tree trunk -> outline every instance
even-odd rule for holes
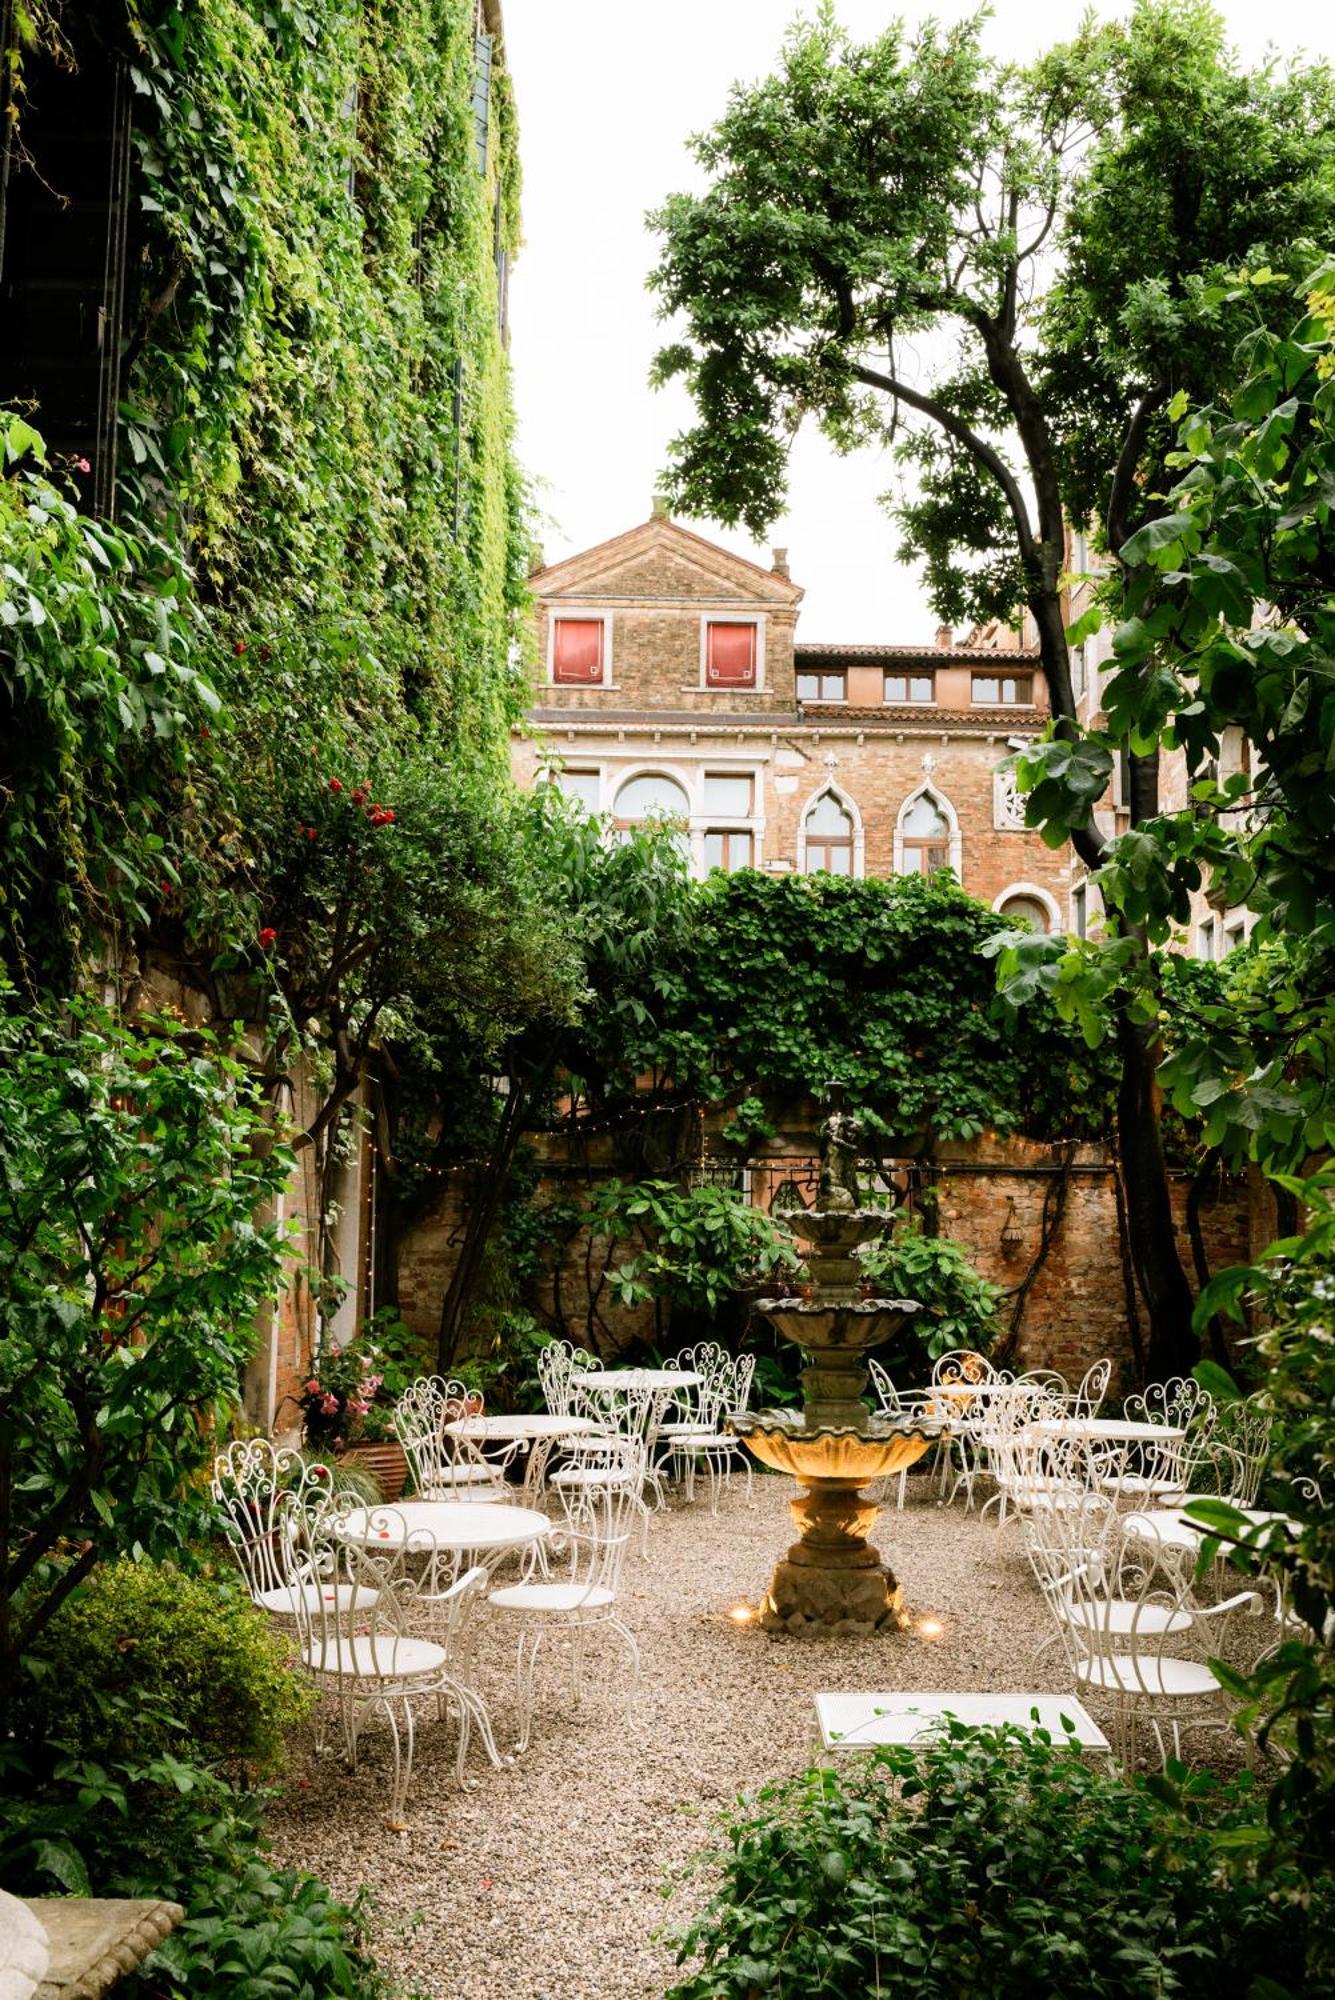
[[[1150,1382],[1186,1374],[1200,1357],[1199,1343],[1191,1327],[1193,1300],[1178,1251],[1158,1115],[1156,1072],[1158,1051],[1155,1042],[1119,1008],[1117,1016],[1117,1041],[1122,1067],[1117,1096],[1117,1144],[1126,1202],[1129,1243],[1148,1323],[1146,1374]]]
[[[524,1081],[512,1075],[510,1092],[505,1101],[492,1151],[467,1212],[459,1256],[443,1297],[437,1349],[437,1369],[446,1376],[455,1362],[467,1310],[472,1303],[482,1268],[484,1255],[501,1208],[515,1156],[537,1106],[549,1086],[555,1065],[552,1058]]]

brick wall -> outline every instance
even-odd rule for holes
[[[1104,1354],[1116,1361],[1115,1386],[1132,1387],[1136,1371],[1120,1255],[1115,1184],[1106,1154],[1096,1146],[1072,1152],[1061,1219],[1052,1233],[1048,1252],[1027,1293],[1015,1359],[1017,1367],[1053,1367],[1076,1379]],[[981,1273],[1011,1293],[1027,1276],[1040,1248],[1045,1203],[1055,1203],[1063,1162],[1054,1148],[1023,1140],[993,1139],[947,1149],[926,1171],[937,1192],[940,1233],[963,1243]],[[437,1211],[406,1234],[401,1245],[400,1294],[403,1317],[420,1332],[434,1334],[466,1191],[464,1176],[450,1178]],[[1273,1232],[1272,1203],[1249,1179],[1225,1182],[1202,1208],[1203,1232],[1212,1269],[1249,1259]],[[588,1238],[581,1235],[569,1245],[556,1276],[571,1337],[581,1338],[587,1315]],[[628,1312],[611,1304],[605,1293],[599,1303],[596,1345],[609,1356],[654,1333],[652,1310]],[[796,1126],[771,1148],[775,1161],[809,1156],[814,1149],[813,1128]],[[1191,1268],[1184,1219],[1188,1182],[1185,1175],[1172,1183],[1182,1255]],[[532,1303],[545,1323],[553,1322],[550,1282]],[[620,1249],[599,1242],[592,1261],[595,1273],[609,1253],[618,1262]],[[570,1181],[562,1176],[562,1193],[572,1193]]]

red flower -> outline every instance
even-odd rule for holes
[[[342,792],[343,788],[341,780],[336,777],[332,777],[329,781],[328,788],[330,792],[336,794]]]
[[[160,884],[160,890],[163,896],[168,896],[172,893],[173,885],[170,880],[163,879]]]
[[[364,802],[367,796],[367,790],[363,787],[359,787],[350,794],[350,798],[352,803],[360,805]]]
[[[318,836],[317,829],[312,826],[308,826],[305,830],[307,839],[311,841],[315,840]]]
[[[199,737],[203,739],[209,739],[211,735],[210,729],[206,726],[201,725],[198,731]]]
[[[269,949],[276,940],[277,932],[273,927],[264,927],[259,931],[257,941],[261,948],[265,950]]]
[[[233,644],[233,652],[237,657],[244,655],[247,650],[247,642],[241,639],[237,639]]]

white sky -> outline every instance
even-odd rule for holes
[[[520,427],[519,450],[550,520],[540,539],[549,561],[595,544],[645,519],[669,440],[690,421],[691,402],[680,385],[654,392],[646,383],[651,357],[666,336],[643,283],[657,253],[643,216],[669,193],[697,183],[684,142],[720,115],[730,83],[769,72],[786,26],[804,8],[794,0],[503,0],[507,54],[518,100],[524,183],[524,245],[511,285],[512,360]],[[788,515],[771,529],[769,543],[788,546],[793,578],[806,589],[800,631],[805,640],[929,642],[935,626],[914,573],[895,562],[896,532],[876,498],[891,485],[891,468],[879,453],[840,459],[817,434],[802,434],[793,455]],[[1225,0],[1220,8],[1243,55],[1256,61],[1268,46],[1335,58],[1335,8],[1321,0]],[[997,54],[1025,58],[1073,33],[1085,0],[996,0],[988,41]],[[841,21],[867,40],[895,16],[952,20],[975,10],[963,0],[837,0]],[[693,522],[700,531],[769,565],[747,537]],[[1099,16],[1123,15],[1130,7],[1098,0]]]

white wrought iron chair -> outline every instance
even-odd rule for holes
[[[967,1413],[974,1400],[973,1392],[993,1381],[998,1372],[984,1355],[972,1349],[948,1350],[933,1363],[930,1380],[932,1391],[939,1391],[943,1407],[936,1413],[948,1417],[949,1425],[939,1440],[933,1462],[933,1472],[939,1477],[939,1492],[943,1503],[958,1490],[962,1473],[970,1505],[975,1467],[969,1457],[966,1436],[968,1421]],[[956,1478],[951,1482],[951,1467],[956,1465]]]
[[[1069,1579],[1082,1566],[1095,1580],[1110,1573],[1109,1547],[1124,1532],[1121,1518],[1093,1475],[1086,1447],[1078,1440],[1062,1440],[1053,1449],[1048,1463],[1069,1493],[1065,1506],[1031,1508],[1020,1517],[1027,1557],[1055,1624],[1034,1650],[1033,1667],[1053,1645],[1078,1646],[1089,1621],[1087,1600],[1072,1590]],[[1140,1605],[1139,1598],[1108,1597],[1101,1617],[1108,1644],[1127,1644],[1136,1629],[1162,1636],[1189,1631],[1193,1612],[1173,1605]]]
[[[1182,1726],[1227,1727],[1229,1700],[1207,1662],[1225,1651],[1229,1625],[1235,1614],[1259,1615],[1263,1609],[1260,1593],[1246,1589],[1219,1603],[1202,1607],[1173,1565],[1148,1559],[1142,1546],[1113,1533],[1100,1560],[1078,1563],[1057,1585],[1067,1609],[1058,1624],[1079,1696],[1111,1706],[1113,1751],[1128,1771],[1134,1764],[1138,1723],[1148,1719],[1165,1766],[1169,1753],[1164,1730],[1170,1734],[1174,1755],[1180,1758]]]
[[[312,1555],[317,1564],[334,1552],[346,1558],[350,1595],[332,1604],[319,1594],[299,1599],[298,1622],[302,1665],[319,1690],[337,1703],[349,1768],[356,1770],[365,1721],[374,1713],[384,1716],[391,1744],[392,1768],[387,1823],[401,1826],[411,1776],[416,1732],[415,1706],[432,1701],[441,1720],[451,1712],[457,1721],[456,1774],[462,1780],[471,1731],[476,1728],[493,1763],[500,1762],[486,1708],[465,1669],[470,1628],[490,1579],[480,1566],[445,1584],[450,1565],[427,1533],[407,1530],[403,1516],[391,1508],[374,1509],[371,1524],[391,1527],[384,1541],[366,1542],[346,1536],[342,1515],[350,1510],[335,1503],[314,1525]]]
[[[1231,1451],[1236,1461],[1234,1488],[1227,1496],[1234,1504],[1247,1507],[1255,1506],[1268,1461],[1273,1417],[1251,1397],[1216,1405],[1214,1432],[1215,1439]]]
[[[1073,1479],[1073,1466],[1084,1463],[1054,1450],[1054,1439],[1039,1429],[1043,1423],[1060,1420],[1065,1414],[1062,1404],[1024,1382],[1015,1383],[1014,1392],[993,1401],[988,1412],[983,1440],[986,1448],[988,1470],[997,1489],[984,1504],[983,1513],[995,1504],[999,1507],[998,1524],[1003,1525],[1009,1512],[1022,1513],[1036,1507],[1059,1508],[1077,1503],[1084,1489],[1083,1476]]]
[[[1112,1362],[1108,1357],[1089,1366],[1069,1400],[1069,1409],[1072,1417],[1092,1419],[1097,1417],[1107,1393],[1111,1378]]]
[[[269,1440],[259,1437],[234,1442],[215,1458],[210,1489],[222,1530],[255,1604],[289,1630],[306,1597],[317,1598],[337,1609],[347,1604],[352,1591],[338,1549],[324,1547],[318,1564],[312,1554],[311,1525],[329,1508],[333,1492],[326,1466],[305,1461],[298,1449],[274,1447]]]
[[[540,1349],[537,1359],[538,1375],[548,1410],[552,1415],[567,1416],[573,1414],[572,1383],[582,1371],[599,1366],[594,1355],[566,1340],[552,1339]]]
[[[631,1692],[638,1681],[640,1659],[637,1641],[617,1610],[624,1559],[631,1532],[634,1496],[628,1487],[602,1487],[586,1495],[577,1516],[551,1540],[545,1574],[533,1569],[519,1581],[491,1591],[488,1602],[495,1612],[517,1623],[517,1753],[527,1749],[532,1733],[537,1662],[546,1637],[562,1637],[570,1645],[571,1693],[577,1702],[581,1694],[587,1644],[591,1637],[608,1631],[620,1640],[629,1658]]]
[[[696,1384],[671,1391],[652,1432],[651,1447],[672,1468],[672,1444],[678,1440],[708,1432],[714,1428],[714,1407],[731,1377],[731,1361],[721,1343],[706,1341],[682,1350],[667,1363],[670,1369],[696,1374],[699,1379]]]
[[[867,1363],[872,1389],[881,1413],[893,1417],[903,1417],[929,1408],[932,1399],[929,1392],[900,1393],[884,1366],[875,1357],[868,1357]],[[894,1478],[897,1486],[896,1509],[901,1512],[905,1503],[909,1467],[905,1466]],[[869,1488],[869,1497],[877,1504],[884,1504],[890,1478],[874,1481]]]
[[[414,1495],[429,1500],[465,1499],[477,1503],[508,1500],[511,1494],[504,1474],[518,1447],[512,1443],[487,1456],[471,1441],[450,1428],[484,1411],[482,1398],[462,1383],[431,1375],[414,1381],[397,1401],[392,1414],[392,1425],[408,1459]]]
[[[577,1526],[602,1494],[626,1494],[640,1521],[642,1554],[648,1555],[648,1528],[652,1512],[644,1496],[648,1469],[647,1447],[641,1438],[620,1432],[602,1431],[580,1435],[565,1442],[561,1466],[549,1481],[549,1488],[559,1503],[567,1526]]]
[[[709,1477],[711,1513],[717,1515],[720,1488],[730,1483],[732,1466],[740,1462],[745,1472],[748,1499],[754,1492],[751,1460],[740,1440],[725,1428],[728,1417],[747,1408],[755,1365],[754,1355],[742,1355],[733,1360],[724,1355],[724,1366],[703,1380],[698,1402],[699,1427],[672,1433],[671,1426],[660,1426],[660,1439],[667,1430],[667,1460],[669,1471],[680,1470],[688,1502],[694,1498],[695,1473],[703,1466]]]
[[[1149,1386],[1143,1394],[1126,1398],[1124,1413],[1128,1420],[1149,1425],[1164,1435],[1128,1447],[1123,1463],[1108,1475],[1109,1489],[1115,1491],[1120,1504],[1136,1509],[1169,1507],[1182,1503],[1210,1454],[1217,1412],[1213,1397],[1189,1376]]]

